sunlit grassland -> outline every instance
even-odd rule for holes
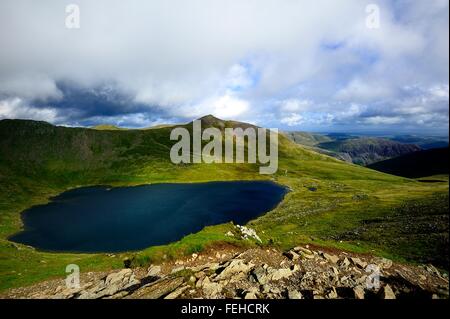
[[[273,176],[259,175],[257,164],[172,164],[169,159],[169,149],[174,142],[169,140],[170,127],[142,131],[134,130],[118,131],[63,128],[25,123],[0,123],[0,289],[26,285],[46,279],[64,276],[66,264],[77,263],[83,271],[105,270],[123,267],[123,259],[128,258],[133,265],[143,265],[203,250],[207,247],[224,243],[247,246],[259,244],[224,235],[234,227],[229,223],[207,227],[198,233],[189,235],[177,242],[162,246],[150,247],[141,251],[116,254],[76,254],[41,252],[26,246],[9,242],[6,238],[21,229],[20,212],[34,205],[47,203],[51,197],[71,188],[94,185],[124,186],[152,183],[189,183],[213,181],[267,179],[289,187],[290,191],[275,209],[249,223],[259,234],[265,245],[287,248],[303,243],[309,243],[380,255],[408,262],[433,261],[437,241],[448,241],[448,229],[426,237],[421,233],[404,234],[397,226],[401,225],[398,212],[403,207],[403,214],[424,215],[434,206],[435,214],[430,216],[448,216],[448,182],[426,183],[388,175],[312,152],[293,143],[280,134],[279,169]],[[361,228],[365,220],[381,219],[385,229],[367,229],[358,236],[345,235]],[[415,210],[409,209],[405,203],[414,203]],[[446,268],[441,259],[438,266]]]

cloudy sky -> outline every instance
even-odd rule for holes
[[[87,0],[0,0],[0,118],[24,118],[42,120],[57,124],[90,126],[101,123],[109,123],[128,127],[144,127],[162,123],[185,122],[209,113],[227,119],[237,119],[268,127],[295,130],[439,133],[448,134],[449,108],[449,0],[392,0],[388,1],[340,0],[188,0],[141,1]],[[68,4],[77,4],[80,11],[80,28],[73,28],[73,11],[65,12]]]

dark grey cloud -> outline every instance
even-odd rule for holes
[[[91,117],[100,116],[110,117],[115,116],[145,112],[149,111],[149,106],[144,104],[135,102],[133,96],[121,91],[120,87],[112,84],[97,85],[89,88],[77,86],[76,84],[60,82],[55,85],[62,97],[50,98],[43,100],[36,99],[29,102],[37,108],[46,108],[50,106],[58,110],[61,114],[70,113],[72,120],[80,120]]]

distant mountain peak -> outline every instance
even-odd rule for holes
[[[257,126],[248,123],[231,120],[225,120],[218,118],[213,115],[210,114],[197,119],[201,121],[202,125],[203,128],[208,127],[213,127],[221,129],[221,130],[225,128],[241,128],[245,130],[247,128],[251,127],[256,128]]]
[[[101,124],[91,127],[92,129],[99,130],[123,130],[125,129],[114,125],[108,124]]]
[[[209,115],[206,115],[198,119],[199,120],[203,120],[207,121],[211,120],[216,121],[223,121],[223,120],[218,118],[211,114],[207,114]]]
[[[201,121],[202,125],[202,126],[211,127],[224,128],[225,126],[225,121],[214,116],[210,114],[197,119]]]

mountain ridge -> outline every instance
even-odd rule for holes
[[[366,137],[362,137],[358,138],[352,138],[341,141],[335,141],[320,143],[315,146],[317,147],[331,151],[333,151],[340,155],[348,156],[353,163],[365,166],[383,160],[403,155],[421,150],[421,148],[414,144],[404,144],[386,139],[382,138]]]

